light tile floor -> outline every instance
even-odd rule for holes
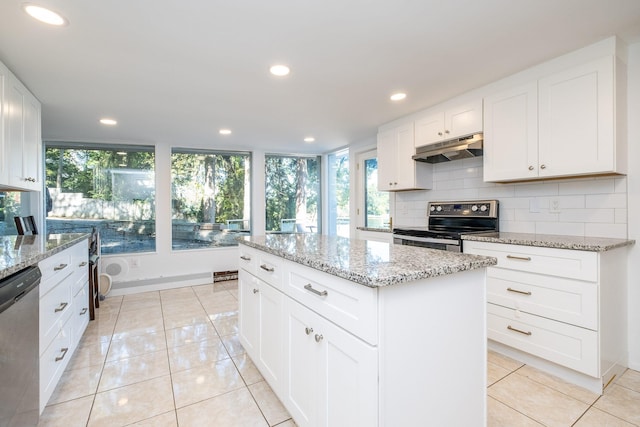
[[[106,298],[96,312],[96,320],[91,322],[41,418],[40,426],[72,427],[77,426],[143,426],[164,427],[213,426],[217,427],[264,426],[293,427],[295,423],[245,353],[237,338],[237,281]],[[567,426],[640,426],[640,372],[629,370],[600,397],[491,351],[488,358],[488,426]]]

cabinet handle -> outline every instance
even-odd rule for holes
[[[315,334],[315,341],[319,343],[323,338],[323,335],[322,334],[318,335],[320,334]]]
[[[544,164],[543,164],[539,167],[542,169],[546,169],[546,165]]]
[[[58,271],[62,270],[67,267],[67,264],[61,264],[53,268],[54,271]]]
[[[517,332],[528,336],[532,335],[532,332],[528,331],[523,331],[516,328],[514,328],[510,325],[508,325],[507,328],[509,330]]]
[[[507,291],[521,294],[526,295],[530,295],[533,294],[529,291],[523,291],[515,289],[509,288],[508,286]]]
[[[84,307],[86,308],[83,308],[81,312],[80,311],[79,315],[84,315],[88,310],[88,308]]]
[[[36,180],[36,179],[32,177],[27,177],[26,176],[25,181],[30,182],[34,182],[35,184]]]
[[[307,327],[305,327],[305,331],[306,335],[310,335],[313,331],[313,328]]]
[[[67,353],[69,349],[70,348],[62,348],[61,351],[61,356],[59,356],[55,358],[55,362],[57,362],[63,360]]]
[[[389,186],[393,185],[393,183],[391,182],[389,182]]]
[[[242,255],[243,256],[240,256],[241,259],[246,261],[250,261],[251,259],[250,257]]]
[[[392,183],[395,185],[397,185],[397,182]]]
[[[85,261],[84,261],[78,265],[80,266],[78,267],[83,267],[87,265],[88,263]]]
[[[445,134],[449,134],[451,132],[449,130],[445,130]]]
[[[253,291],[254,295],[255,294],[259,292],[259,289],[254,288]]]
[[[275,271],[274,268],[270,267],[269,268],[266,264],[262,264],[261,266],[260,264],[260,268],[268,272],[273,272]]]
[[[328,295],[328,293],[326,290],[320,291],[317,290],[313,288],[311,284],[308,284],[304,286],[304,290],[305,289],[319,296],[323,296],[323,297]]]
[[[509,255],[507,255],[507,258],[510,259],[525,261],[531,261],[531,257],[524,257]]]
[[[528,168],[528,170],[533,171],[534,169],[534,168],[531,164]]]
[[[439,137],[440,136],[443,136],[443,133],[442,132],[438,132]]]
[[[60,306],[54,309],[54,312],[60,312],[64,310],[68,304],[67,302],[64,302],[60,304]]]

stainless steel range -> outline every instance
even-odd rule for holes
[[[427,211],[428,227],[398,227],[393,229],[393,235],[394,243],[399,244],[417,246],[458,252],[462,252],[461,234],[499,231],[499,225],[498,208],[499,204],[497,200],[477,200],[479,201],[445,202],[429,202]]]

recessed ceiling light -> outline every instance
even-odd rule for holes
[[[315,138],[313,137],[305,137],[304,140],[304,142],[310,143],[315,141]]]
[[[232,133],[230,129],[220,129],[219,132],[222,135],[228,135]]]
[[[405,94],[407,93],[398,92],[400,93],[395,93],[390,96],[390,99],[393,101],[399,101],[405,99],[407,95]]]
[[[117,121],[113,119],[107,118],[102,118],[101,120],[100,118],[100,123],[106,125],[112,126],[117,124]]]
[[[59,26],[63,26],[68,24],[68,21],[61,15],[51,10],[44,7],[28,3],[22,5],[24,11],[32,17],[42,22],[50,25]]]
[[[276,76],[285,76],[289,74],[290,73],[290,69],[288,66],[279,64],[277,65],[273,65],[270,69],[271,74],[275,75]]]

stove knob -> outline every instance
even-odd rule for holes
[[[473,205],[471,208],[472,211],[475,212],[478,210],[478,206],[477,205]]]
[[[436,209],[436,211],[440,212],[441,210],[442,212],[442,206],[437,206]]]
[[[435,206],[431,205],[433,206],[430,206],[430,210],[431,212],[435,211]]]
[[[487,209],[487,205],[481,205],[480,208],[481,212],[485,212]]]

